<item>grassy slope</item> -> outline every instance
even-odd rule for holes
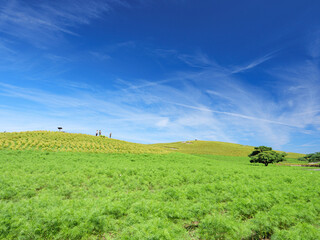
[[[213,155],[236,156],[246,156],[253,151],[254,146],[249,146],[231,143],[212,141],[201,141],[191,141],[181,142],[167,143],[153,144],[150,146],[155,146],[172,151],[191,154],[207,154]],[[297,153],[288,153],[287,158],[298,158],[305,155]]]
[[[147,145],[143,144],[139,144],[101,137],[83,134],[77,134],[43,131],[33,131],[29,132],[0,133],[0,149],[23,150],[63,151],[72,152],[86,152],[109,153],[159,153],[178,152],[190,154],[205,154],[231,156],[246,156],[253,150],[253,146],[247,146],[238,144],[213,141],[193,141],[153,144]],[[298,158],[304,155],[303,154],[295,153],[288,153],[287,158]]]
[[[41,150],[46,151],[81,152],[111,153],[166,153],[167,150],[154,146],[139,144],[101,137],[99,137],[83,134],[75,134],[58,132],[40,131],[33,131],[29,132],[0,133],[0,149],[21,150]]]

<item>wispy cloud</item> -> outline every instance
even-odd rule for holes
[[[318,30],[312,34],[311,33],[311,38],[310,35],[308,41],[307,45],[307,48],[308,52],[311,57],[316,59],[320,57],[320,30]]]
[[[5,53],[6,54],[16,54],[16,50],[12,49],[14,48],[9,47],[9,43],[6,39],[0,38],[0,51]]]
[[[8,36],[12,36],[40,47],[44,47],[51,43],[53,39],[56,41],[62,38],[62,34],[78,36],[78,33],[75,31],[78,25],[87,25],[93,20],[101,17],[106,12],[110,11],[115,4],[122,4],[122,1],[103,1],[99,0],[87,1],[80,0],[80,1],[69,0],[65,1],[44,1],[35,3],[28,1],[4,0],[0,7],[0,31]]]
[[[303,64],[299,61],[296,65],[279,69],[271,69],[270,74],[276,79],[275,83],[282,82],[272,87],[273,96],[270,92],[270,87],[261,88],[259,89],[244,82],[236,77],[234,68],[228,68],[213,64],[208,68],[204,68],[200,71],[192,72],[181,72],[170,78],[152,82],[147,81],[143,84],[132,85],[122,90],[134,92],[132,99],[160,105],[164,108],[174,110],[175,114],[170,117],[170,125],[178,124],[186,128],[192,126],[202,126],[202,129],[197,129],[200,136],[205,136],[209,139],[216,137],[223,139],[230,139],[236,142],[243,141],[247,138],[279,148],[295,140],[297,135],[306,133],[314,135],[319,131],[320,125],[319,108],[320,78],[319,69],[315,63],[307,62]],[[270,53],[237,70],[237,72],[247,70],[273,58],[274,53]],[[174,54],[179,54],[173,51],[161,51],[159,55]],[[204,133],[204,128],[208,132],[216,132],[210,136]],[[169,85],[181,85],[179,89],[171,87]],[[219,125],[219,134],[213,127]],[[206,116],[199,121],[198,115]],[[314,126],[311,131],[306,129]],[[203,123],[212,123],[206,125]]]
[[[272,52],[267,54],[261,57],[256,59],[248,64],[243,66],[237,67],[236,66],[234,70],[232,70],[232,73],[238,73],[246,71],[252,69],[261,64],[271,59],[275,56],[275,51]]]
[[[163,141],[175,141],[189,139],[200,139],[226,141],[247,144],[254,142],[258,144],[269,145],[278,149],[285,149],[297,138],[306,134],[316,136],[320,130],[320,117],[319,113],[320,93],[320,77],[319,68],[316,61],[299,62],[290,66],[281,66],[270,69],[269,73],[274,80],[273,87],[258,88],[243,80],[235,73],[251,69],[266,61],[271,60],[274,54],[268,54],[238,68],[221,66],[204,54],[181,54],[176,51],[157,51],[161,58],[166,58],[170,55],[175,55],[174,59],[193,67],[191,69],[170,74],[168,78],[134,80],[118,78],[112,86],[118,86],[117,90],[65,80],[57,80],[54,87],[48,90],[23,87],[6,83],[0,83],[0,97],[7,99],[9,104],[10,100],[22,99],[21,109],[9,109],[0,106],[3,130],[17,130],[14,126],[25,126],[24,130],[29,130],[42,128],[53,130],[58,125],[63,125],[68,131],[94,133],[97,128],[106,131],[112,131],[116,137],[127,140],[147,143]],[[53,90],[59,86],[60,94]],[[28,109],[24,109],[24,104],[28,104]]]
[[[71,61],[69,58],[62,56],[60,56],[55,54],[51,54],[49,53],[45,55],[45,57],[53,62],[60,62],[58,63],[65,62],[63,63]]]
[[[275,121],[261,118],[255,117],[250,116],[236,113],[230,112],[221,111],[213,110],[209,109],[205,107],[197,107],[183,104],[177,103],[170,103],[173,104],[187,108],[195,109],[200,111],[209,112],[231,116],[237,118],[241,118],[256,121],[266,122],[267,123],[281,125],[297,128],[302,128],[301,126],[297,125],[293,125],[283,122]]]
[[[272,71],[283,81],[290,79],[290,83],[278,87],[278,94],[281,99],[276,101],[269,97],[267,90],[254,90],[250,85],[241,83],[238,79],[223,68],[204,69],[199,72],[190,72],[180,73],[170,78],[152,82],[145,80],[139,84],[118,79],[118,84],[124,86],[117,91],[111,91],[101,88],[95,88],[70,84],[59,86],[68,89],[68,96],[42,90],[25,88],[2,83],[1,87],[0,96],[27,100],[43,106],[48,111],[44,116],[51,116],[51,120],[44,125],[42,117],[39,124],[50,129],[50,125],[62,124],[72,131],[93,132],[99,126],[106,126],[120,138],[133,141],[139,141],[147,143],[161,141],[173,141],[198,138],[198,139],[215,140],[243,143],[253,139],[258,143],[269,145],[279,149],[292,141],[293,135],[298,133],[303,134],[311,124],[315,126],[308,134],[318,134],[320,121],[319,114],[319,85],[311,86],[316,83],[319,76],[316,66],[311,64],[301,65],[299,72],[296,66],[285,70]],[[17,123],[21,116],[12,121]],[[304,75],[309,71],[309,79]],[[71,125],[74,120],[77,124]],[[35,126],[33,121],[30,127]],[[298,116],[302,111],[304,115]],[[20,114],[25,115],[24,110]],[[287,73],[291,70],[291,75]],[[14,116],[14,111],[10,114]]]
[[[162,58],[174,58],[178,60],[191,67],[198,68],[206,68],[213,67],[213,66],[217,67],[218,65],[204,53],[201,51],[197,51],[193,54],[184,54],[172,49],[152,49],[151,52],[155,55]]]
[[[111,56],[103,53],[94,51],[90,51],[89,53],[90,55],[98,60],[103,61],[111,59]]]

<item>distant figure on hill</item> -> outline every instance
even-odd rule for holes
[[[101,136],[101,130],[99,130],[99,136]]]
[[[111,138],[112,134],[111,132],[109,135],[109,138]]]
[[[98,130],[96,130],[96,136],[98,136]]]

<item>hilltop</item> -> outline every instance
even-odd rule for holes
[[[204,154],[213,155],[236,156],[248,156],[252,152],[254,147],[252,146],[230,143],[214,141],[202,141],[196,140],[198,141],[186,141],[180,142],[166,143],[152,144],[151,146],[159,147],[163,149],[168,149],[166,150],[172,151],[190,154]],[[298,158],[305,155],[297,153],[288,153],[287,158]]]
[[[23,150],[40,150],[47,151],[80,152],[110,153],[165,153],[169,151],[155,146],[134,143],[113,139],[107,138],[103,136],[96,137],[91,135],[59,132],[41,131],[29,131],[25,132],[0,133],[0,149]]]

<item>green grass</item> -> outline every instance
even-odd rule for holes
[[[178,152],[190,154],[209,154],[213,155],[236,156],[247,156],[253,151],[254,147],[245,145],[231,143],[212,141],[201,141],[189,141],[181,142],[167,143],[153,144],[150,146],[155,146],[173,152]],[[295,153],[288,153],[287,158],[298,158],[304,156],[303,154]]]
[[[117,154],[64,152],[26,151],[0,150],[0,239],[7,239],[223,239],[320,239],[320,179],[319,172],[306,170],[296,167],[250,164],[247,157],[218,156],[208,155],[197,156],[178,153],[164,154],[135,154],[121,153]]]

